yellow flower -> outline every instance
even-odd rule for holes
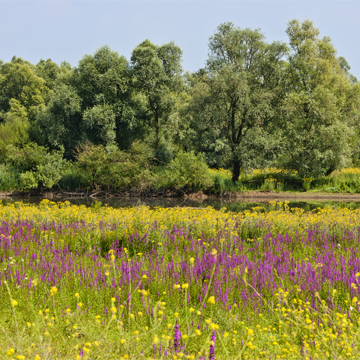
[[[79,293],[75,293],[75,297],[78,298],[79,297]]]
[[[126,340],[125,339],[121,339],[120,342],[121,344],[125,344],[126,342]]]
[[[12,299],[11,301],[11,305],[14,307],[18,305],[18,302],[16,300]]]
[[[154,344],[158,344],[159,342],[159,338],[156,336],[154,336],[153,341]]]
[[[183,285],[182,283],[182,289],[188,289],[189,285],[188,283],[184,283]]]
[[[210,296],[207,302],[211,304],[215,304],[215,297],[214,296]]]
[[[14,354],[15,350],[11,348],[7,351],[7,355],[10,356]]]
[[[201,331],[198,329],[196,329],[195,333],[196,331],[196,335],[200,336],[201,335]]]
[[[58,291],[57,287],[53,286],[55,287],[51,287],[50,292],[51,296],[54,296],[57,292]]]
[[[39,360],[42,358],[38,355],[39,354],[35,355],[34,360]]]

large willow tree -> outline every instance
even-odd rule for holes
[[[281,108],[283,119],[281,126],[283,154],[279,164],[286,168],[297,170],[301,176],[317,176],[326,175],[337,169],[349,164],[353,153],[356,135],[355,130],[359,119],[360,87],[355,78],[348,73],[349,67],[344,58],[339,58],[329,37],[320,38],[318,29],[314,27],[312,22],[308,20],[301,23],[295,19],[288,23],[287,32],[292,52],[289,57],[284,86],[287,95]]]
[[[255,164],[257,160],[265,159],[271,151],[273,143],[268,132],[269,127],[275,118],[277,106],[282,93],[280,84],[282,75],[282,59],[287,51],[287,46],[279,42],[267,43],[264,36],[259,30],[243,29],[236,27],[231,23],[224,23],[219,26],[216,33],[209,40],[209,56],[204,74],[194,87],[193,92],[192,108],[200,143],[204,150],[217,146],[224,152],[229,151],[227,155],[233,165],[233,181],[238,180],[241,168],[250,163]]]

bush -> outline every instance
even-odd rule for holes
[[[105,149],[102,145],[93,145],[89,143],[85,143],[77,148],[76,157],[78,161],[77,165],[84,175],[91,179],[90,186],[93,187],[101,186],[122,191],[130,189],[147,189],[153,186],[153,176],[149,162],[152,152],[150,148],[144,143],[138,141],[133,143],[127,152],[119,150],[118,148],[113,146]]]
[[[28,190],[33,189],[38,187],[38,181],[34,173],[30,171],[26,171],[28,172],[22,173],[20,175],[20,188],[23,190]]]
[[[44,147],[33,144],[28,144],[22,148],[20,148],[13,146],[9,146],[7,158],[11,165],[17,169],[21,173],[20,178],[20,187],[25,190],[40,187],[51,188],[58,183],[62,176],[62,172],[66,165],[66,160],[63,159],[64,150],[50,152]]]
[[[56,153],[54,154],[47,154],[45,157],[45,162],[42,164],[37,166],[37,177],[40,185],[44,186],[43,187],[51,189],[54,185],[58,183],[62,176],[62,171],[66,165],[66,160],[63,159],[61,153]]]
[[[90,186],[95,188],[99,183],[99,177],[102,172],[107,165],[108,159],[105,149],[102,145],[94,145],[89,142],[86,142],[76,147],[75,156],[77,160],[78,167],[85,173],[85,175],[90,177],[91,181]]]
[[[68,162],[66,167],[63,171],[62,177],[59,181],[58,185],[61,189],[69,191],[76,191],[82,189],[88,188],[91,183],[91,177],[83,172],[79,167],[77,163]]]
[[[102,176],[102,183],[117,190],[137,189],[141,190],[148,189],[154,186],[155,180],[149,161],[152,156],[151,148],[143,142],[138,141],[133,143],[127,152],[117,150],[108,155],[108,165],[106,169],[104,169]]]
[[[166,172],[165,180],[163,180],[163,186],[173,188],[185,188],[198,191],[206,189],[213,186],[214,182],[212,177],[210,174],[209,169],[204,159],[200,156],[195,155],[194,151],[188,152],[180,151],[170,163]]]
[[[2,164],[4,165],[0,165],[0,191],[5,191],[18,189],[19,188],[19,184],[20,174],[18,170],[10,165],[8,165]]]

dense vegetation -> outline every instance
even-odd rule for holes
[[[85,55],[75,68],[65,62],[58,65],[49,59],[34,65],[16,56],[8,63],[0,62],[0,190],[61,189],[65,190],[104,189],[115,191],[180,189],[218,192],[275,186],[279,190],[306,189],[312,179],[312,186],[333,191],[359,192],[357,177],[341,181],[331,174],[346,167],[357,167],[360,163],[360,84],[350,72],[350,65],[339,55],[328,37],[321,38],[318,29],[308,20],[301,23],[293,19],[287,26],[288,44],[279,42],[267,43],[265,37],[259,30],[241,29],[230,23],[221,24],[209,40],[209,56],[204,67],[193,73],[182,71],[182,50],[173,42],[158,46],[146,39],[133,50],[130,61],[104,45],[92,55]],[[265,170],[266,176],[248,178],[255,170],[269,167],[288,170],[270,174]],[[212,172],[208,169],[230,169],[230,176]]]
[[[45,200],[38,205],[12,204],[5,206],[0,203],[0,258],[2,269],[0,273],[0,351],[2,359],[167,359],[226,360],[305,359],[324,360],[357,359],[360,347],[360,283],[359,210],[317,209],[311,212],[291,208],[285,203],[273,203],[271,212],[248,211],[237,213],[207,209],[172,209],[139,207],[115,209],[95,204],[91,207],[72,205],[68,202],[55,204]]]

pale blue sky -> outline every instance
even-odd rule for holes
[[[300,20],[311,19],[320,30],[322,35],[330,36],[340,56],[344,56],[350,64],[352,73],[360,79],[360,23],[359,19],[360,9],[360,1],[345,0],[341,1],[314,0],[310,1],[285,0],[281,1],[236,1],[185,1],[170,0],[164,1],[123,1],[119,0],[107,1],[103,0],[95,1],[80,0],[76,1],[55,1],[51,0],[35,1],[0,0],[0,60],[9,61],[14,54],[35,63],[41,58],[50,59],[58,63],[65,60],[75,66],[84,54],[94,53],[96,49],[106,44],[129,59],[133,48],[146,38],[157,44],[162,44],[172,40],[183,49],[183,69],[193,71],[203,66],[207,57],[208,49],[208,39],[214,32],[220,23],[230,21],[240,27],[260,28],[269,41],[277,40],[288,41],[285,32],[287,22],[295,18]]]

